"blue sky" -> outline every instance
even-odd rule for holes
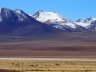
[[[96,7],[95,9],[96,5],[96,0],[0,0],[0,8],[4,7],[9,8],[14,10],[15,9],[21,9],[28,14],[33,14],[39,10],[51,11],[56,12],[63,15],[64,16],[68,17],[69,18],[74,21],[75,21],[80,18],[92,17],[96,17]]]

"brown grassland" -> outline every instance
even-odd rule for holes
[[[46,60],[0,60],[0,72],[96,72],[96,61],[66,61],[52,60],[48,60],[50,61]],[[7,71],[4,71],[5,70]]]

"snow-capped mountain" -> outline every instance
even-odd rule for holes
[[[32,15],[30,15],[30,16],[21,10],[19,9],[13,10],[6,8],[1,8],[0,11],[0,34],[11,34],[9,33],[16,35],[25,35],[32,34],[36,33],[34,34],[41,32],[47,33],[48,32],[55,32],[62,31],[60,32],[65,31],[74,31],[76,32],[85,30],[89,29],[90,30],[96,30],[96,18],[90,18],[80,19],[75,22],[74,22],[67,18],[57,13],[53,12],[49,12],[41,10]]]
[[[87,29],[90,29],[92,25],[93,26],[94,23],[95,25],[96,23],[95,24],[96,19],[96,18],[92,17],[90,17],[88,18],[79,19],[75,22],[78,26],[79,25]]]
[[[24,11],[17,9],[19,10],[15,9],[17,10],[13,10],[6,8],[1,8],[0,11],[0,33],[5,33],[6,31],[6,33],[10,31],[10,32],[22,26],[26,26],[25,22],[26,24],[26,20],[27,22],[29,20],[30,16],[23,12]]]
[[[0,11],[0,35],[3,35],[1,34],[5,35],[9,35],[22,36],[37,35],[37,34],[41,35],[43,32],[43,34],[50,33],[57,33],[58,31],[62,31],[60,30],[55,28],[40,22],[35,19],[31,17],[27,14],[21,10],[19,9],[13,10],[6,8],[1,8]]]
[[[15,18],[15,20],[22,21],[26,19],[27,17],[25,13],[21,10],[20,9],[12,10],[11,10],[7,8],[1,8],[0,11],[0,22],[2,22],[5,18],[8,19],[6,18],[11,18],[11,20],[14,16]]]
[[[14,11],[18,18],[18,21],[22,21],[26,19],[27,17],[25,13],[23,13],[23,11],[19,9],[18,9],[14,10]]]
[[[63,29],[61,30],[74,31],[81,31],[83,29],[84,30],[85,29],[92,30],[96,30],[96,18],[92,17],[87,18],[79,19],[75,22],[74,22],[66,17],[59,14],[55,12],[48,12],[43,10],[39,10],[39,11],[32,15],[29,15],[32,17],[41,22],[52,26],[56,28]]]
[[[27,39],[31,39],[33,36],[33,41],[35,37],[35,39],[39,39],[40,37],[40,41],[42,39],[46,39],[50,40],[54,38],[54,40],[57,38],[62,40],[62,39],[66,40],[64,39],[72,40],[77,39],[75,40],[80,40],[80,41],[84,39],[89,41],[92,38],[96,36],[96,18],[92,18],[80,19],[76,22],[74,22],[67,18],[57,13],[53,12],[48,12],[41,10],[32,15],[31,16],[27,14],[23,11],[19,9],[13,10],[6,8],[1,8],[0,11],[0,37],[1,37],[0,39],[5,38],[7,39],[7,35],[8,35],[10,40],[10,37],[14,37],[13,40],[14,40],[16,36],[19,37],[30,37]],[[78,24],[80,23],[88,24],[87,23],[89,24],[85,26],[82,24]],[[85,37],[88,36],[87,38]],[[5,35],[6,37],[4,37]]]
[[[39,10],[39,11],[32,15],[29,15],[32,17],[41,22],[52,25],[52,26],[63,30],[69,29],[72,30],[70,29],[75,29],[79,27],[80,29],[80,26],[73,22],[69,19],[57,13],[53,12],[49,12],[41,10]]]

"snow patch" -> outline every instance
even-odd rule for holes
[[[64,21],[63,18],[64,17],[56,13],[52,12],[40,11],[39,10],[39,15],[36,19],[39,21],[46,22],[44,21],[51,20],[51,22],[58,21]]]
[[[1,10],[1,7],[0,10],[0,22],[2,22]]]
[[[57,13],[53,12],[49,12],[41,10],[39,11],[33,15],[29,15],[31,16],[37,20],[41,22],[45,22],[49,21],[52,25],[53,23],[53,26],[60,29],[64,29],[64,27],[68,27],[67,26],[71,28],[76,28],[76,24],[74,23],[69,19]]]
[[[21,10],[18,9],[14,10],[14,11],[18,17],[19,19],[17,20],[21,21],[25,20],[27,17],[26,16]]]
[[[2,22],[2,18],[0,14],[0,22]]]
[[[1,7],[0,9],[0,14],[1,12]]]
[[[75,22],[76,24],[86,28],[90,25],[90,23],[86,23],[80,22]]]
[[[12,10],[5,8],[4,7],[4,11],[2,12],[4,12],[6,17],[9,17],[10,15],[10,11]]]
[[[96,18],[92,17],[94,18],[85,18],[77,20],[77,22],[75,22],[76,24],[81,26],[87,28],[91,25],[92,22],[96,20]]]

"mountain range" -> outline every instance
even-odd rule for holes
[[[96,19],[96,18],[92,17],[88,18],[79,19],[75,22],[74,22],[70,19],[59,14],[54,12],[49,12],[41,10],[39,10],[39,11],[32,15],[30,15],[30,16],[43,23],[49,24],[53,26],[54,27],[64,30],[69,29],[69,30],[72,29],[77,29],[78,31],[78,28],[84,28],[90,30],[95,30],[96,25],[95,27],[95,25],[96,21],[95,23]]]
[[[89,18],[79,19],[75,22],[74,22],[68,18],[55,12],[49,12],[42,10],[40,10],[34,14],[31,15],[27,14],[23,11],[19,9],[13,10],[6,8],[1,8],[0,11],[0,40],[7,39],[7,40],[12,39],[30,39],[28,40],[33,39],[48,39],[52,40],[52,39],[56,40],[54,39],[61,40],[77,40],[92,41],[96,39],[96,18],[91,17]],[[90,38],[95,38],[93,39]]]

